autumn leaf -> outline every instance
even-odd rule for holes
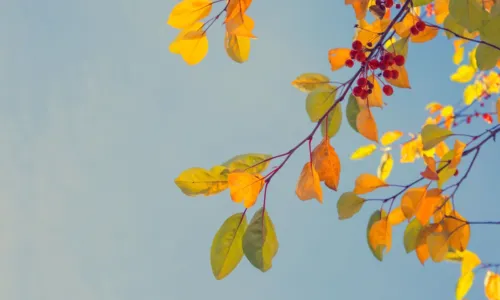
[[[381,187],[387,187],[388,185],[382,180],[377,177],[377,176],[369,174],[362,174],[360,175],[359,175],[355,182],[355,187],[353,192],[356,194],[363,194],[371,192]]]
[[[471,251],[467,250],[466,250],[462,252],[463,256],[461,266],[461,274],[463,275],[473,271],[474,268],[481,264],[481,261],[477,254]]]
[[[456,168],[452,168],[450,167],[450,163],[454,156],[455,156],[454,152],[454,148],[446,154],[441,158],[441,162],[438,165],[437,169],[441,171],[439,173],[438,188],[442,188],[445,183],[455,174],[456,170]]]
[[[437,172],[436,171],[436,163],[434,159],[434,158],[424,155],[423,158],[426,165],[426,169],[422,172],[420,173],[422,177],[423,177],[430,180],[439,180],[439,177]]]
[[[453,157],[449,165],[450,168],[456,168],[459,164],[461,160],[463,152],[467,145],[464,143],[458,140],[455,140],[453,155]]]
[[[244,207],[248,208],[252,207],[255,203],[265,183],[263,177],[259,174],[251,174],[244,172],[233,172],[228,175],[228,182],[230,193],[231,198],[235,203],[243,202]]]
[[[434,220],[434,223],[439,223],[443,220],[446,215],[450,215],[453,210],[452,205],[450,200],[449,202],[449,197],[444,195],[441,195],[441,199],[438,205],[438,209],[434,212],[433,216]]]
[[[292,86],[303,92],[309,93],[318,88],[324,87],[329,89],[330,85],[330,79],[326,76],[322,74],[316,73],[304,73],[299,75],[296,79],[292,81]]]
[[[469,272],[466,274],[462,274],[459,278],[457,282],[455,294],[456,294],[456,300],[460,300],[464,299],[464,298],[472,286],[474,279],[474,274],[473,272]]]
[[[370,144],[368,145],[362,146],[355,150],[351,155],[350,159],[353,160],[357,160],[362,159],[366,157],[371,155],[377,148],[378,147],[374,144]]]
[[[370,89],[372,90],[371,94],[368,95],[366,99],[357,98],[359,107],[363,109],[374,107],[378,107],[382,108],[384,106],[382,92],[380,85],[374,75],[371,75],[366,77],[367,81],[371,83],[374,86]]]
[[[429,124],[424,126],[421,133],[422,138],[423,150],[429,150],[434,147],[439,143],[443,141],[454,133],[451,131],[440,127],[437,125],[433,124]]]
[[[382,210],[375,210],[377,211],[373,212],[369,219],[367,226],[366,233],[367,241],[369,248],[373,255],[377,260],[382,261],[383,259],[383,251],[385,247],[385,245],[378,245],[374,247],[370,244],[370,231],[373,225],[374,224],[378,221],[387,217],[386,211]]]
[[[246,12],[250,6],[252,2],[252,0],[228,0],[227,3],[226,13],[226,17],[225,21],[226,23],[235,18],[241,18],[241,16],[245,15]]]
[[[230,58],[234,61],[238,63],[242,63],[248,60],[250,52],[250,38],[243,36],[239,36],[226,32],[224,42],[226,52]]]
[[[360,134],[366,138],[377,143],[378,143],[378,134],[377,125],[369,108],[365,108],[358,113],[356,120],[356,126]]]
[[[315,122],[319,121],[322,116],[327,112],[334,103],[336,94],[336,87],[332,86],[328,87],[323,87],[316,89],[310,93],[308,95],[306,99],[306,110],[308,114],[311,121]]]
[[[389,176],[392,170],[393,165],[394,161],[391,154],[387,152],[382,155],[379,165],[377,169],[377,175],[381,180],[386,181]]]
[[[468,65],[462,65],[460,66],[459,66],[455,73],[454,73],[450,76],[450,80],[456,82],[462,83],[466,83],[470,81],[474,78],[475,73],[475,69],[472,66]]]
[[[323,136],[324,136],[328,135],[329,139],[335,136],[338,132],[341,126],[342,122],[342,106],[338,103],[328,114],[327,118],[323,119],[321,123],[321,132]]]
[[[261,208],[256,211],[249,224],[242,238],[242,246],[244,254],[252,265],[263,272],[268,271],[272,266],[272,260],[278,251],[279,243],[275,231],[274,226],[267,212],[264,208]]]
[[[384,146],[388,146],[390,145],[399,139],[403,136],[403,132],[399,131],[395,130],[397,131],[391,131],[384,133],[384,134],[380,139],[380,143]]]
[[[429,41],[435,38],[437,35],[439,31],[437,28],[426,26],[424,30],[420,32],[416,35],[411,35],[410,37],[410,41],[414,43],[424,43]]]
[[[447,237],[446,233],[440,232],[433,232],[427,236],[427,243],[431,259],[435,262],[441,262],[444,258],[448,250]]]
[[[430,220],[438,206],[441,202],[441,196],[442,190],[437,188],[432,188],[434,189],[427,190],[424,197],[420,201],[416,209],[415,216],[420,222],[422,225],[426,225]]]
[[[255,174],[263,172],[269,165],[269,159],[273,156],[269,154],[253,153],[247,153],[235,156],[230,159],[222,164],[224,166],[230,171],[234,171],[239,170],[246,172],[246,173]]]
[[[222,166],[216,166],[209,170],[197,167],[188,169],[184,171],[175,179],[175,183],[185,195],[190,196],[204,195],[207,196],[213,195],[221,192],[228,187],[227,175],[224,171],[228,170]]]
[[[427,191],[427,185],[422,187],[417,187],[409,188],[403,195],[401,199],[401,207],[403,212],[407,219],[411,219],[415,214],[420,203],[425,196]]]
[[[423,227],[418,235],[416,249],[415,249],[417,257],[422,265],[424,265],[425,261],[427,261],[430,256],[429,248],[427,239],[430,234],[434,232],[434,231],[439,232],[438,227],[440,226],[437,224],[430,224]],[[418,223],[421,223],[418,221],[417,219]]]
[[[335,49],[330,49],[328,53],[328,59],[330,63],[331,68],[332,72],[340,69],[345,66],[346,60],[350,59],[350,49],[346,48],[333,48]]]
[[[408,13],[403,19],[403,20],[394,24],[394,28],[396,32],[401,38],[405,38],[410,36],[411,32],[410,33],[410,28],[414,26],[417,21],[418,23],[418,17],[410,13]]]
[[[189,27],[200,20],[209,15],[212,7],[212,2],[209,0],[183,0],[175,5],[171,12],[167,21],[167,24],[177,29],[184,29]]]
[[[352,5],[353,8],[355,12],[356,19],[360,20],[365,18],[368,7],[369,0],[345,0],[345,4],[348,5]]]
[[[380,33],[384,32],[390,24],[391,20],[386,19],[382,19],[376,20],[370,24],[366,20],[362,19],[358,19],[359,21],[358,26],[356,30],[356,40],[359,40],[365,47],[369,42],[375,45],[379,42],[381,36]]]
[[[301,201],[310,200],[314,198],[321,203],[323,202],[321,185],[320,184],[320,179],[318,174],[316,170],[311,163],[312,162],[307,162],[303,168],[296,186],[296,194]]]
[[[456,46],[456,41],[460,41],[459,40],[455,40],[454,44],[455,48],[455,51],[453,56],[453,60],[454,64],[458,65],[459,64],[462,62],[464,54],[464,47],[460,46]]]
[[[391,85],[396,87],[410,89],[411,87],[409,80],[408,73],[404,65],[403,66],[399,66],[395,64],[391,66],[386,69],[392,71],[394,70],[397,71],[399,75],[396,79],[392,78],[390,78],[386,79],[388,83],[392,84]]]
[[[242,213],[238,213],[231,216],[227,219],[225,221],[214,236],[210,253],[210,260],[213,274],[217,280],[221,280],[231,273],[234,270],[241,260],[243,256],[242,243],[242,238],[247,226],[246,216]]]
[[[464,90],[463,98],[464,96],[464,102],[467,106],[471,105],[474,101],[480,97],[483,91],[483,86],[481,82],[477,81],[472,84],[468,85]]]
[[[497,118],[497,122],[500,123],[500,96],[497,100],[496,104]]]
[[[402,211],[401,207],[399,206],[397,207],[392,209],[389,214],[388,217],[388,222],[393,226],[399,225],[401,223],[406,220],[406,218]]]
[[[417,248],[417,241],[420,233],[423,228],[423,227],[419,221],[415,218],[410,222],[409,222],[406,228],[405,229],[403,239],[406,253],[409,253],[413,251]]]
[[[450,234],[449,239],[449,246],[459,251],[465,251],[469,242],[470,238],[470,226],[465,219],[457,211],[453,211],[450,215],[445,217],[442,222],[444,230]]]
[[[352,192],[346,192],[341,195],[337,203],[337,208],[339,220],[349,219],[359,211],[366,200],[358,196]]]
[[[188,65],[196,65],[204,59],[208,52],[208,40],[206,36],[206,33],[202,31],[203,23],[201,22],[196,22],[189,27],[183,28],[174,41],[169,45],[169,51],[175,54],[179,54]]]
[[[227,33],[241,37],[245,37],[255,39],[255,37],[252,32],[254,28],[255,24],[252,18],[245,14],[235,17],[226,22],[226,29]]]
[[[379,246],[385,246],[385,252],[387,253],[390,251],[392,242],[392,227],[385,218],[375,222],[371,227],[369,233],[369,244],[371,247],[376,249]]]
[[[489,270],[488,270],[485,277],[484,282],[484,288],[485,296],[486,296],[488,300],[499,300],[500,298],[500,275],[497,274]]]
[[[317,173],[320,181],[324,181],[326,186],[335,191],[336,191],[339,183],[341,168],[340,160],[335,150],[331,145],[329,139],[323,138],[322,142],[313,150],[312,155],[313,168]]]

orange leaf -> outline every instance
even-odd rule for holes
[[[233,172],[228,175],[228,183],[230,191],[230,195],[233,201],[234,202],[238,203],[243,201],[246,208],[252,207],[255,203],[264,185],[263,177],[259,174],[253,174],[242,172]]]
[[[335,191],[336,191],[339,183],[341,168],[340,160],[335,150],[330,144],[330,139],[324,138],[322,142],[314,149],[312,153],[312,157],[313,165],[317,172],[319,177],[320,181],[324,181],[326,186]]]
[[[488,300],[500,300],[500,275],[497,274],[489,270],[488,270],[485,277],[484,284],[484,288],[485,296],[486,296]]]
[[[429,111],[430,114],[434,114],[436,112],[440,111],[443,107],[442,105],[436,102],[432,102],[426,105],[426,110],[430,110]]]
[[[345,66],[346,60],[350,59],[350,49],[344,48],[333,48],[335,49],[330,49],[328,53],[328,59],[330,63],[332,72],[333,71],[335,71]]]
[[[455,140],[454,149],[454,154],[448,167],[451,169],[453,169],[457,167],[461,160],[463,152],[467,145],[464,143],[458,140]]]
[[[442,232],[431,232],[427,237],[427,243],[431,259],[435,262],[440,262],[445,258],[446,254],[448,251],[447,234]]]
[[[323,203],[322,192],[319,176],[317,172],[311,163],[312,162],[307,162],[303,168],[296,186],[296,194],[301,201],[310,200],[314,198],[317,199],[318,202]]]
[[[240,37],[256,38],[253,34],[252,32],[255,24],[252,18],[247,15],[244,15],[233,18],[226,22],[226,30],[228,34],[233,35]]]
[[[385,252],[387,253],[390,251],[392,242],[392,226],[388,223],[387,218],[384,218],[374,223],[370,229],[369,234],[369,244],[373,249],[377,249],[377,246],[381,245],[385,246],[386,250]]]
[[[443,223],[443,228],[450,234],[449,241],[449,246],[459,251],[464,251],[467,247],[470,237],[470,226],[467,222],[457,211],[453,211],[450,215],[444,218]]]
[[[401,199],[401,207],[404,214],[407,219],[411,219],[414,215],[417,210],[417,208],[422,200],[425,196],[427,190],[427,186],[422,186],[424,187],[412,188],[408,189],[403,195]]]
[[[241,18],[245,13],[251,4],[253,0],[227,0],[228,2],[226,12],[226,18],[225,22],[227,23],[230,20],[236,17],[237,17]]]
[[[437,172],[436,171],[436,163],[433,157],[428,156],[424,155],[423,157],[424,161],[427,166],[424,172],[420,172],[421,176],[430,180],[439,180],[439,177]]]
[[[406,218],[400,206],[398,206],[391,211],[388,216],[388,222],[392,225],[394,226],[399,224],[406,220]]]
[[[434,223],[439,223],[444,219],[445,215],[450,215],[453,210],[451,201],[449,201],[449,197],[447,196],[441,195],[441,200],[437,208],[441,207],[441,208],[435,211],[433,216],[434,220]]]
[[[418,18],[409,12],[404,18],[403,20],[399,22],[394,25],[394,28],[396,32],[401,38],[405,38],[409,36],[411,34],[410,29],[418,20]]]
[[[419,32],[418,35],[411,35],[410,40],[414,43],[424,43],[429,41],[433,39],[437,36],[439,30],[436,28],[428,26],[426,26],[424,30],[424,31]]]
[[[443,141],[439,143],[435,148],[436,155],[441,159],[445,154],[449,152],[449,149],[447,145],[444,141]]]
[[[435,19],[437,24],[442,24],[449,13],[449,0],[435,0],[434,6],[435,14]]]
[[[378,134],[377,125],[369,108],[368,108],[361,110],[358,114],[356,118],[356,126],[360,134],[366,138],[377,143],[378,143]]]
[[[439,225],[437,224],[432,224],[425,226],[419,233],[417,238],[416,253],[417,257],[423,266],[425,262],[430,256],[429,250],[427,242],[427,237],[434,231],[438,229]]]
[[[416,210],[416,217],[422,225],[426,225],[430,220],[430,219],[441,202],[441,197],[442,189],[435,188],[427,191],[424,197],[420,202]]]
[[[351,4],[353,8],[356,16],[357,21],[365,18],[368,7],[369,0],[345,0],[345,4],[347,5]]]
[[[366,79],[373,84],[372,93],[368,95],[366,101],[362,101],[364,105],[361,106],[365,107],[367,106],[372,107],[378,107],[382,108],[384,104],[383,101],[382,90],[378,81],[373,74],[369,76]]]
[[[353,192],[357,194],[363,194],[368,193],[377,189],[381,187],[387,187],[388,185],[382,180],[376,176],[375,175],[367,174],[363,174],[359,175],[355,182],[355,187]]]

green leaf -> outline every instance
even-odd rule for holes
[[[426,5],[434,1],[432,0],[414,0],[413,2],[413,6],[416,7]]]
[[[340,220],[348,219],[355,215],[361,208],[365,201],[366,200],[358,196],[352,192],[344,192],[340,197],[337,203],[337,208],[339,219]]]
[[[493,15],[492,13],[491,17],[484,26],[480,30],[480,34],[481,40],[485,41],[498,47],[500,47],[500,35],[498,34],[498,30],[500,27],[500,15]],[[494,6],[494,7],[498,6],[498,4]]]
[[[444,28],[448,29],[455,33],[459,35],[463,35],[465,29],[462,25],[458,24],[456,20],[451,15],[447,15],[443,23]],[[448,39],[455,37],[455,34],[445,31],[445,35],[446,35]]]
[[[175,184],[179,187],[184,194],[188,196],[194,196],[201,195],[210,196],[222,192],[228,187],[227,178],[227,169],[223,166],[216,166],[209,170],[197,167],[191,168],[184,171],[174,180]]]
[[[326,112],[334,103],[336,94],[336,87],[332,87],[326,88],[324,87],[316,89],[310,93],[308,95],[306,99],[306,110],[308,114],[311,121],[316,123]]]
[[[488,18],[488,14],[481,6],[476,0],[454,0],[449,2],[449,13],[456,21],[456,23],[466,28],[470,32],[478,30],[487,22]]]
[[[263,162],[265,163],[260,163],[261,162],[272,157],[273,156],[268,154],[250,153],[238,155],[223,163],[222,165],[228,168],[229,171],[242,170],[240,171],[246,170],[245,172],[252,174],[262,173],[269,165],[269,161]],[[258,163],[259,163],[257,166],[253,166]],[[248,168],[252,166],[255,167]]]
[[[420,222],[417,218],[414,218],[407,226],[404,232],[404,246],[407,254],[415,250],[417,245],[417,239],[419,234],[423,227]]]
[[[340,103],[338,103],[334,109],[328,114],[327,120],[323,120],[321,126],[321,132],[324,137],[326,132],[328,133],[328,137],[331,138],[337,134],[341,126],[342,120],[342,111]],[[328,129],[326,130],[326,124],[328,124]]]
[[[453,134],[450,130],[440,127],[434,124],[428,124],[422,129],[421,134],[422,141],[423,147],[424,152],[433,148],[442,141],[443,141]]]
[[[237,213],[226,219],[215,235],[212,243],[210,257],[212,272],[216,279],[221,280],[232,272],[240,262],[243,256],[242,242],[242,238],[247,227],[247,221],[246,216],[242,213]]]
[[[386,49],[391,52],[393,52],[397,55],[401,55],[405,57],[406,58],[407,57],[408,49],[408,37],[404,38],[402,38],[398,40],[393,44],[387,46]]]
[[[479,44],[477,47],[476,53],[476,57],[477,65],[479,70],[489,70],[495,67],[497,62],[500,58],[500,50],[498,50],[490,46],[483,44]]]
[[[292,80],[292,85],[300,91],[309,93],[318,88],[324,87],[328,88],[331,87],[330,80],[327,76],[317,73],[303,73],[297,77],[293,82]]]
[[[368,222],[366,234],[367,236],[367,242],[370,249],[375,258],[376,258],[380,261],[384,260],[383,259],[383,253],[385,246],[383,245],[379,245],[375,248],[377,249],[372,248],[372,247],[369,242],[369,233],[371,228],[374,223],[387,216],[387,214],[384,210],[380,211],[381,210],[376,210],[370,217],[369,221]]]
[[[265,210],[261,207],[254,215],[243,237],[243,252],[252,265],[263,272],[265,272],[272,267],[272,260],[278,250],[279,245],[272,221]]]
[[[349,124],[354,131],[359,132],[357,128],[357,115],[359,114],[360,110],[359,106],[356,99],[354,95],[351,94],[349,97],[346,109],[346,116]]]

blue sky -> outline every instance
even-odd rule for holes
[[[255,1],[248,13],[256,22],[250,60],[242,66],[231,61],[224,53],[222,27],[214,24],[209,34],[210,49],[206,60],[194,67],[187,67],[179,56],[169,53],[168,47],[177,32],[164,24],[175,1],[163,1],[65,1],[3,0],[0,6],[0,182],[0,297],[13,300],[114,299],[311,299],[452,299],[459,265],[445,264],[420,266],[414,254],[404,255],[401,227],[395,230],[394,247],[382,264],[372,257],[366,244],[365,231],[368,216],[379,206],[367,205],[351,220],[339,222],[335,211],[340,192],[349,191],[359,172],[375,172],[379,157],[359,162],[348,161],[351,152],[367,141],[352,132],[346,122],[332,142],[340,156],[343,169],[338,193],[326,192],[323,204],[298,201],[293,189],[307,156],[306,148],[300,149],[274,179],[269,189],[268,211],[274,222],[281,247],[271,269],[265,275],[243,260],[237,269],[223,281],[213,279],[209,263],[209,247],[216,231],[227,217],[243,208],[231,202],[227,192],[208,198],[190,198],[182,194],[172,181],[183,170],[193,166],[210,167],[241,153],[254,152],[277,154],[287,151],[313,129],[305,112],[305,95],[289,85],[302,72],[321,72],[338,81],[347,80],[353,71],[329,72],[327,50],[351,44],[354,12],[340,1]],[[425,119],[424,105],[431,100],[454,104],[460,99],[463,87],[448,80],[455,67],[451,61],[452,45],[442,37],[425,45],[411,45],[408,64],[413,90],[397,91],[385,101],[390,105],[375,115],[381,131],[393,130],[416,131]],[[498,162],[491,159],[497,148],[488,144],[465,187],[459,191],[459,208],[469,220],[493,219],[500,214],[500,206],[488,188],[497,181]],[[487,261],[500,261],[498,254],[497,227],[472,227],[473,235],[470,248]],[[413,167],[396,164],[389,181],[403,184],[416,177],[422,162]],[[468,298],[482,297],[482,275]]]

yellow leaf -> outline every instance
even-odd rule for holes
[[[453,123],[454,119],[454,110],[453,106],[449,105],[442,109],[440,114],[445,120],[445,128],[450,129]]]
[[[471,105],[474,101],[482,95],[483,91],[483,86],[481,82],[477,81],[476,82],[467,86],[464,90],[464,102],[467,106]]]
[[[414,162],[417,157],[419,157],[419,148],[421,148],[419,144],[419,140],[415,138],[415,139],[412,140],[405,143],[401,145],[401,152],[400,157],[401,155],[400,162],[403,163],[410,163]]]
[[[473,271],[474,268],[481,264],[481,261],[479,257],[473,252],[468,250],[464,250],[466,251],[463,251],[463,255],[461,267],[461,274],[464,275],[468,273]]]
[[[225,21],[226,23],[232,19],[238,17],[240,18],[245,14],[252,2],[252,0],[228,0],[227,2],[226,17]]]
[[[484,288],[485,294],[488,300],[500,300],[500,275],[497,274],[489,270],[488,270],[485,277],[484,284]]]
[[[378,246],[385,246],[386,252],[387,253],[390,251],[392,242],[392,227],[388,222],[386,217],[374,223],[371,227],[369,233],[369,244],[373,249],[377,249]]]
[[[386,181],[389,176],[392,170],[393,164],[394,162],[391,154],[387,152],[382,155],[377,171],[377,175],[380,179]]]
[[[320,184],[320,179],[318,174],[311,163],[312,162],[307,162],[303,168],[296,186],[296,194],[301,201],[310,200],[314,198],[321,203],[323,202],[321,185]]]
[[[454,174],[456,170],[456,168],[450,168],[448,161],[452,161],[451,160],[454,156],[454,150],[451,150],[445,155],[441,158],[441,162],[438,165],[437,169],[440,170],[438,183],[438,187],[441,188]]]
[[[459,164],[461,160],[463,152],[467,144],[464,143],[458,140],[455,140],[454,149],[454,154],[449,165],[450,168],[456,168]]]
[[[434,5],[435,15],[435,19],[437,24],[442,24],[449,13],[449,8],[448,10],[449,4],[449,0],[435,0]]]
[[[382,19],[376,20],[370,25],[365,19],[360,19],[358,26],[356,30],[356,39],[360,41],[365,47],[369,41],[371,43],[375,46],[381,37],[380,33],[384,32],[390,24],[391,20],[387,19]]]
[[[449,214],[451,215],[445,217],[442,222],[444,230],[445,230],[450,234],[449,239],[449,246],[459,251],[465,251],[469,242],[470,238],[470,226],[465,219],[456,210]]]
[[[449,150],[448,146],[447,145],[444,141],[442,141],[435,147],[436,153],[437,156],[441,159]]]
[[[306,99],[306,110],[308,114],[311,121],[315,122],[319,121],[322,116],[327,112],[334,103],[335,99],[336,93],[337,88],[333,86],[323,87],[316,89],[310,93],[308,95]]]
[[[352,5],[353,9],[354,9],[357,21],[365,18],[368,7],[369,0],[345,0],[345,4],[348,5]]]
[[[458,65],[461,61],[462,62],[464,55],[464,48],[461,46],[457,46],[459,47],[455,47],[455,51],[453,56],[453,60],[454,64]],[[460,40],[455,40],[455,42],[458,41]]]
[[[240,37],[255,38],[256,38],[253,34],[252,32],[254,28],[254,22],[252,18],[245,14],[244,15],[235,17],[226,22],[226,31],[231,35],[235,35]]]
[[[345,66],[346,61],[351,58],[350,57],[350,49],[344,48],[333,48],[335,49],[330,49],[328,53],[328,59],[330,63],[332,72],[333,71],[335,71]]]
[[[365,201],[366,200],[358,196],[352,192],[346,192],[341,195],[337,203],[337,208],[339,219],[340,220],[348,219],[355,215],[361,208]]]
[[[226,32],[224,41],[226,52],[231,59],[236,62],[242,63],[248,60],[250,51],[250,38],[242,36],[237,36]]]
[[[324,181],[326,186],[335,191],[337,191],[338,186],[340,177],[341,170],[341,166],[339,158],[334,148],[330,145],[330,141],[328,138],[324,138],[320,144],[313,150],[312,154],[313,168],[317,171],[320,181]]]
[[[391,131],[384,133],[385,134],[381,137],[380,142],[383,146],[387,146],[393,143],[402,137],[403,133],[404,132],[399,131],[395,130],[397,131]]]
[[[370,140],[378,143],[378,134],[377,125],[369,108],[364,108],[366,109],[361,110],[357,116],[356,119],[356,127],[357,127],[360,134],[366,138]]]
[[[399,22],[394,25],[394,28],[397,34],[402,38],[404,38],[410,36],[411,32],[410,33],[410,28],[415,25],[416,22],[419,21],[418,17],[410,13],[407,13],[403,20]]]
[[[410,85],[407,71],[404,65],[402,66],[398,66],[395,64],[386,69],[393,71],[391,70],[396,70],[399,74],[397,78],[398,79],[389,78],[391,79],[386,79],[388,83],[396,87],[410,89],[411,87]]]
[[[292,81],[292,86],[303,92],[307,93],[311,92],[317,88],[324,87],[329,87],[330,79],[326,76],[322,74],[316,73],[304,73],[299,75],[296,79]]]
[[[424,30],[424,31],[419,32],[418,35],[412,35],[410,36],[410,40],[414,43],[424,43],[429,41],[435,38],[437,35],[439,31],[437,28],[426,26]]]
[[[384,181],[380,179],[376,176],[369,174],[363,174],[359,175],[355,182],[355,187],[353,192],[356,194],[363,194],[368,193],[377,189],[381,187],[385,187],[389,186]]]
[[[422,187],[416,187],[408,189],[403,195],[401,201],[401,206],[403,213],[408,220],[412,218],[415,214],[420,203],[425,196],[428,187],[424,186]]]
[[[378,147],[374,144],[371,144],[363,146],[360,147],[352,153],[350,159],[353,160],[358,160],[366,157],[371,155],[377,148]]]
[[[395,226],[401,223],[406,220],[406,218],[400,206],[398,206],[391,211],[388,216],[388,222],[393,226]]]
[[[472,286],[474,278],[474,274],[473,272],[469,272],[466,274],[462,274],[457,282],[455,295],[456,293],[456,300],[463,300],[466,295]]]
[[[441,232],[433,232],[427,236],[427,243],[431,259],[435,262],[440,262],[444,259],[447,252],[448,251],[447,236],[445,233]]]
[[[204,23],[198,22],[187,28],[182,30],[178,35],[174,41],[170,44],[169,49],[172,53],[181,55],[184,61],[189,65],[193,65],[197,64],[202,61],[208,52],[208,40],[205,33],[199,34],[202,27]]]
[[[426,262],[430,255],[428,243],[427,238],[428,240],[428,236],[434,232],[439,232],[439,225],[437,224],[431,224],[427,225],[421,229],[417,236],[416,249],[415,249],[417,257],[422,265]]]
[[[182,29],[187,28],[209,15],[212,7],[212,2],[208,0],[183,0],[174,6],[171,12],[167,21],[167,24],[177,29]]]
[[[382,108],[384,104],[383,101],[382,94],[382,90],[379,83],[378,84],[378,79],[376,79],[374,75],[371,75],[366,78],[369,82],[373,84],[372,91],[372,93],[368,95],[367,99],[366,100],[362,100],[361,103],[360,107],[366,108],[369,107],[378,107]]]
[[[439,143],[443,141],[454,133],[451,131],[440,127],[437,125],[433,124],[429,124],[423,127],[421,134],[422,138],[423,150],[429,150],[434,147]]]
[[[188,169],[184,171],[175,179],[175,183],[185,195],[190,196],[203,195],[207,196],[216,194],[223,191],[227,188],[227,175],[225,175],[224,170],[228,170],[222,166],[217,166],[209,170],[197,167]]]
[[[462,83],[466,83],[470,81],[474,78],[475,73],[475,69],[472,66],[468,65],[462,65],[457,68],[457,70],[450,76],[450,80],[456,82]]]
[[[263,177],[259,174],[252,174],[241,172],[236,171],[229,174],[228,177],[228,182],[230,193],[231,198],[235,203],[243,202],[245,208],[249,208],[254,205],[265,183]]]

